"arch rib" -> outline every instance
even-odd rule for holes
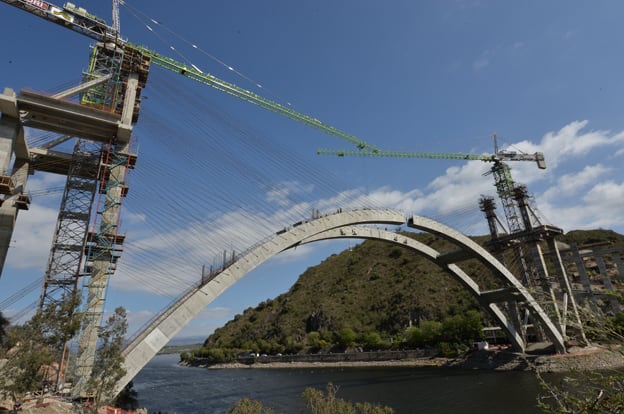
[[[302,223],[278,234],[245,254],[206,283],[187,293],[165,310],[142,332],[125,347],[123,354],[125,358],[124,367],[126,374],[117,384],[115,392],[119,393],[132,378],[188,323],[203,309],[227,289],[256,267],[277,254],[300,244],[302,240],[332,228],[356,224],[383,224],[402,225],[406,224],[406,216],[401,212],[390,210],[365,210],[341,211]]]
[[[443,254],[409,237],[376,228],[356,226],[363,224],[382,224],[403,225],[406,221],[404,214],[391,210],[355,210],[345,212],[341,211],[299,224],[277,234],[272,238],[246,253],[205,283],[187,293],[159,315],[157,319],[131,341],[124,350],[126,375],[117,383],[116,393],[120,392],[127,383],[189,322],[210,303],[227,289],[256,267],[277,254],[298,245],[326,239],[339,238],[376,238],[408,246],[436,263],[455,277],[468,289],[501,325],[515,348],[525,350],[525,343],[511,322],[493,301],[496,296],[493,292],[482,292],[477,283],[449,258],[465,258],[471,255],[478,258],[511,287],[508,295],[519,295],[534,315],[546,328],[547,334],[559,352],[565,352],[562,338],[539,305],[509,271],[484,249],[462,234],[437,222],[417,216],[410,217],[408,225],[441,236],[462,247],[465,252],[460,254]]]
[[[464,250],[473,252],[475,257],[480,259],[482,263],[489,267],[492,272],[506,282],[510,287],[510,291],[519,296],[525,304],[536,320],[540,323],[549,339],[554,345],[558,352],[565,353],[565,349],[564,338],[543,309],[514,275],[486,250],[469,238],[461,233],[447,226],[427,218],[419,216],[411,216],[408,221],[408,226],[414,228],[435,234],[449,241],[462,247]]]
[[[342,238],[376,239],[385,241],[409,248],[435,263],[457,280],[477,299],[482,306],[499,324],[506,334],[514,348],[521,352],[525,351],[526,345],[522,337],[508,318],[495,303],[485,300],[483,294],[477,283],[458,266],[455,264],[448,264],[446,261],[446,255],[410,237],[379,229],[349,226],[337,229],[331,229],[303,241],[302,243],[308,243],[325,239]]]

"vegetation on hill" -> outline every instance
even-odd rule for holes
[[[597,243],[608,243],[618,247],[624,246],[624,236],[611,230],[595,229],[597,230],[573,230],[563,235],[558,239],[561,241],[569,244],[574,243],[579,246],[589,245]]]

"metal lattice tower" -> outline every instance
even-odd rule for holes
[[[513,180],[509,166],[503,162],[495,162],[491,170],[494,177],[496,189],[501,201],[508,226],[510,234],[519,232],[523,230],[523,227],[519,219],[517,202],[514,196],[515,184]]]
[[[97,186],[97,178],[101,148],[101,144],[82,139],[77,139],[74,146],[73,154],[65,185],[50,254],[44,276],[44,281],[39,303],[40,310],[50,303],[57,303],[65,298],[72,297],[77,293],[78,281],[81,274],[81,266],[94,197]]]
[[[572,322],[583,341],[587,342],[571,285],[567,276],[558,248],[555,237],[563,233],[563,229],[550,225],[544,225],[531,206],[531,198],[526,187],[522,185],[515,186],[507,168],[492,168],[495,178],[497,187],[510,229],[507,235],[499,235],[497,224],[501,224],[496,216],[493,198],[481,197],[480,206],[486,217],[492,239],[488,244],[498,259],[505,263],[507,258],[505,252],[511,250],[513,259],[513,265],[516,275],[548,312],[553,321],[556,321],[560,331],[565,337],[567,325]],[[534,333],[540,338],[543,337],[543,332],[538,330]],[[544,246],[548,248],[549,254],[545,255],[543,251]]]

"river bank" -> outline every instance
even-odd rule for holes
[[[522,354],[503,349],[473,351],[457,357],[449,358],[430,356],[398,359],[358,361],[345,359],[329,361],[320,354],[316,362],[309,354],[304,361],[289,357],[280,362],[273,358],[264,361],[262,357],[257,358],[251,363],[228,363],[208,364],[204,363],[184,364],[207,369],[274,369],[336,367],[438,367],[503,371],[533,371],[544,373],[614,369],[624,369],[624,351],[619,347],[604,347],[593,346],[581,348],[575,347],[566,354]]]

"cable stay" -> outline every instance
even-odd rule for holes
[[[244,89],[202,71],[193,64],[185,64],[141,46],[133,45],[120,37],[117,31],[118,21],[113,21],[114,27],[108,26],[104,20],[69,2],[61,7],[43,1],[13,0],[0,0],[5,3],[11,5],[104,43],[111,42],[124,49],[129,50],[133,49],[150,58],[156,65],[246,101],[341,139],[360,149],[376,150],[375,146],[367,143],[355,136],[338,129],[315,118],[301,113],[276,102]]]

